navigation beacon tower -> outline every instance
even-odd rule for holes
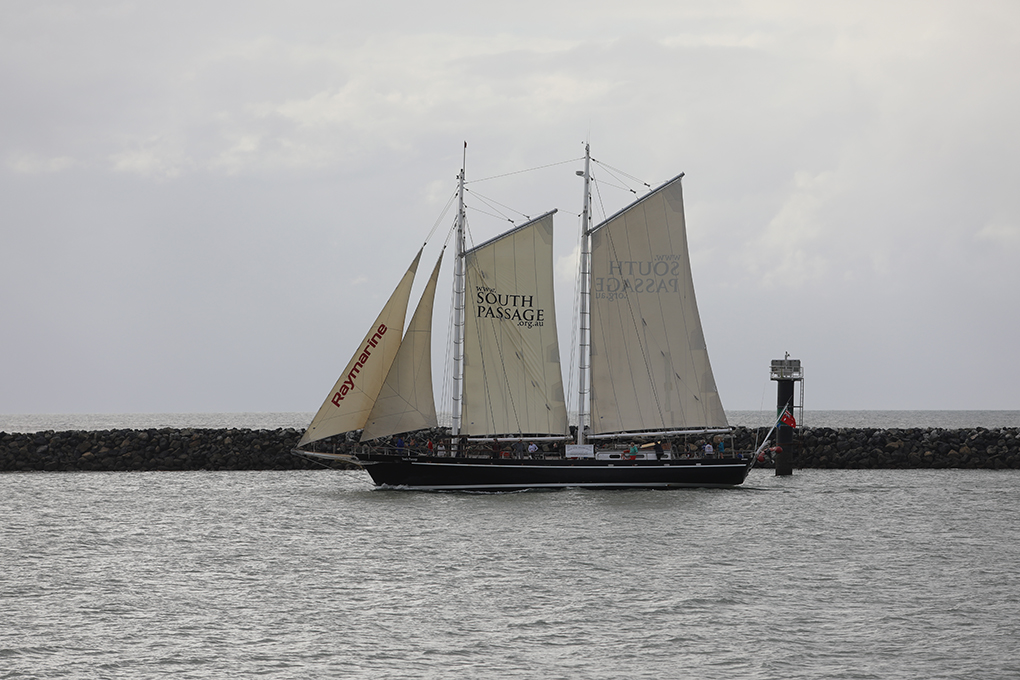
[[[770,379],[777,382],[777,419],[787,408],[793,416],[797,424],[803,425],[804,379],[803,370],[800,359],[791,359],[787,351],[785,358],[771,361]],[[782,423],[778,426],[777,443],[780,449],[775,458],[776,476],[792,475],[793,427]],[[795,400],[795,383],[800,383],[799,400]]]

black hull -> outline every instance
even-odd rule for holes
[[[358,457],[377,485],[422,490],[507,491],[577,487],[599,489],[641,488],[662,489],[693,487],[733,487],[744,483],[752,461],[738,458],[654,461],[526,460],[420,457],[411,458],[383,455],[364,455]]]

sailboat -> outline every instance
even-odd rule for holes
[[[468,249],[465,240],[465,165],[458,176],[454,266],[452,427],[439,431],[431,373],[431,316],[442,255],[436,263],[406,331],[404,324],[411,288],[422,255],[419,251],[300,439],[295,453],[345,461],[366,469],[376,485],[417,490],[498,491],[566,488],[630,488],[731,487],[743,484],[755,457],[715,446],[730,431],[713,376],[697,306],[689,258],[680,174],[598,224],[591,226],[591,155],[586,143],[584,161],[584,199],[581,228],[578,333],[578,422],[572,435],[568,421],[554,303],[553,210]],[[316,451],[318,442],[340,439],[339,450]]]

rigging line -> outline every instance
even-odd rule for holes
[[[455,236],[458,224],[459,216],[455,216],[443,244],[444,248],[450,245],[451,237]],[[457,197],[458,192],[455,191],[443,212],[444,217],[448,211],[450,206]]]
[[[663,220],[667,223],[667,236],[670,252],[675,253],[674,238],[678,243],[682,252],[686,254],[683,282],[685,293],[682,299],[691,301],[689,305],[683,305],[681,309],[690,313],[680,313],[686,337],[698,337],[703,345],[694,349],[687,343],[687,358],[694,372],[693,377],[694,387],[689,386],[687,381],[676,376],[680,382],[696,400],[700,409],[699,417],[708,422],[712,421],[713,402],[722,410],[722,405],[715,382],[707,347],[704,328],[698,308],[696,290],[693,282],[689,240],[686,222],[685,210],[680,213],[678,221],[672,221],[669,216],[669,212],[664,209],[662,215]],[[702,400],[698,395],[706,394],[703,380],[706,375],[711,379],[715,399]],[[695,350],[704,351],[704,364],[699,371],[700,362],[695,359]],[[681,408],[683,417],[687,418],[687,413]],[[725,420],[725,410],[722,416]]]
[[[446,216],[451,206],[457,197],[457,193],[454,192],[443,209],[426,238],[424,243],[428,243],[437,231],[442,221]],[[449,238],[448,234],[446,241],[448,242]]]
[[[501,371],[504,390],[509,402],[509,407],[518,430],[517,434],[522,434],[521,423],[522,419],[514,392],[511,387],[505,351],[506,342],[502,339],[510,339],[515,327],[511,327],[509,331],[501,326],[498,327],[493,323],[492,328],[492,337],[498,349],[497,354]],[[511,348],[523,363],[524,343],[519,331],[517,339]],[[490,397],[489,383],[486,379],[486,394],[490,407],[491,412],[492,401]],[[495,421],[494,414],[490,416],[494,425]],[[517,283],[516,273],[514,279]]]
[[[659,385],[652,378],[651,371],[652,365],[647,351],[657,350],[661,353],[672,348],[668,343],[664,346],[651,347],[647,346],[647,330],[644,326],[641,309],[641,298],[637,296],[627,296],[626,301],[620,305],[621,310],[627,310],[630,314],[630,324],[636,336],[646,336],[646,341],[636,343],[649,380],[649,390],[661,420],[665,415]],[[694,397],[699,402],[698,393],[682,378],[676,373],[675,365],[670,365],[672,375],[665,376],[667,380],[679,384],[683,391]],[[614,257],[618,257],[616,243],[611,234],[607,232],[608,246]],[[681,418],[686,418],[687,414],[682,398],[676,408],[679,409]],[[702,412],[700,417],[707,417],[707,404],[700,404]],[[662,300],[658,300],[659,316],[663,316]],[[682,320],[686,327],[688,320],[685,315]],[[638,320],[642,320],[642,326],[638,326]],[[671,359],[677,358],[670,352]],[[671,232],[670,237],[671,244],[673,236]],[[631,374],[631,383],[635,379]],[[674,411],[671,406],[669,412]]]
[[[708,420],[708,404],[702,402],[699,396],[701,392],[699,382],[697,390],[691,387],[676,371],[673,352],[670,351],[670,366],[672,375],[667,375],[666,379],[678,384],[697,401],[701,412],[697,417]],[[661,217],[667,225],[666,236],[668,240],[670,253],[676,252],[673,246],[674,234],[678,233],[683,244],[683,251],[687,252],[687,243],[685,219],[683,229],[672,229],[667,215],[664,210]],[[693,324],[686,314],[681,312],[678,316],[683,326],[683,337],[691,338],[691,324],[696,326],[703,338],[703,329],[698,316],[694,315]],[[678,407],[681,418],[686,421],[689,416],[681,397]],[[666,311],[661,297],[657,297],[660,318],[666,318]],[[678,357],[682,360],[692,361],[692,350],[688,341],[686,357]],[[659,390],[653,385],[653,396],[661,411],[661,405],[659,401]],[[652,348],[645,343],[641,347],[642,351],[646,349],[656,349],[662,354],[663,350],[662,345]],[[693,288],[688,291],[693,305],[696,309],[696,297]],[[669,351],[673,348],[667,338],[664,348]],[[648,230],[648,224],[646,219],[645,224],[646,235]],[[711,371],[710,362],[708,362],[708,370]]]
[[[765,397],[766,391],[768,387],[768,383],[763,383],[763,387],[759,410],[759,427],[762,427],[761,423],[764,417],[764,409]]]
[[[334,469],[332,463],[327,463],[317,458],[305,455],[297,449],[291,452],[298,457],[310,462],[321,466],[328,469]]]
[[[690,360],[691,347],[688,341],[687,346],[687,357],[674,357],[670,340],[668,335],[665,339],[665,350],[669,352],[669,360],[668,369],[671,374],[663,377],[672,382],[676,382],[700,403],[701,399],[698,395],[700,391],[695,392],[677,372],[675,360]],[[667,216],[663,210],[662,219],[667,226],[666,236],[670,253],[674,253],[673,240],[674,231],[670,226]],[[656,295],[656,303],[658,307],[658,318],[667,318],[666,310],[661,296]],[[682,396],[676,408],[670,408],[670,412],[678,409],[684,422],[688,422],[689,417],[684,406]],[[684,327],[684,337],[691,338],[690,331],[688,327],[688,317],[681,311],[679,317]],[[653,394],[661,412],[662,408],[659,402],[659,391],[653,387]],[[650,240],[648,221],[646,217],[645,224],[645,236]],[[663,345],[657,343],[656,349],[665,357]],[[706,405],[701,403],[702,411],[701,418],[706,418]],[[684,242],[687,230],[683,229]],[[647,342],[644,347],[649,347]],[[663,368],[667,368],[664,364]]]
[[[635,310],[635,304],[633,300],[637,299],[636,295],[628,295],[623,306],[629,313],[634,336],[638,340],[636,344],[645,368],[645,373],[658,414],[661,425],[664,429],[667,427],[662,406],[646,349],[646,343],[641,340],[646,339],[645,322],[641,316],[640,309]],[[619,257],[614,239],[610,232],[607,236],[610,250],[614,257]],[[633,374],[631,374],[631,385],[636,396],[638,393],[638,384]],[[624,239],[629,241],[627,234],[623,234]],[[638,321],[642,322],[642,327],[638,327]],[[621,317],[621,322],[625,321]]]
[[[607,213],[605,209],[603,199],[601,193],[601,182],[596,180],[592,177],[592,184],[595,188],[595,192],[598,197],[598,204],[601,211],[603,220],[607,217]]]
[[[518,429],[517,434],[523,434],[521,431],[521,415],[518,409],[514,393],[511,389],[503,343],[499,343],[499,349],[498,355],[506,394],[509,399],[509,404],[513,417]],[[516,355],[523,359],[523,343],[518,343],[516,347]],[[488,384],[486,390],[488,393]]]
[[[580,353],[578,346],[580,342],[579,336],[580,332],[579,323],[571,323],[570,351],[568,363],[568,393],[575,396],[580,402],[580,397],[575,394],[575,380],[579,381],[576,385],[579,391],[580,371],[575,361]],[[579,319],[581,302],[581,283],[580,252],[578,266],[573,269],[575,271],[571,319]],[[578,409],[578,415],[582,411],[580,403]]]
[[[638,195],[637,191],[626,186],[621,184],[615,184],[608,182],[603,181],[602,183],[612,188],[627,192],[632,194],[636,196]]]
[[[455,337],[454,325],[455,323],[455,303],[450,305],[448,314],[447,339],[445,346],[444,368],[443,381],[441,391],[441,403],[446,407],[450,407],[450,425],[452,428],[452,419],[453,413],[452,406],[454,387],[453,369],[454,359],[454,343],[449,340]]]
[[[479,352],[479,360],[484,395],[482,412],[487,413],[488,429],[494,430],[485,434],[510,434],[496,432],[496,414],[494,408],[494,401],[492,397],[490,372],[495,373],[495,365],[490,367],[491,361],[484,352]],[[511,404],[515,419],[519,426],[520,420],[513,397],[513,392],[509,388],[502,344],[498,340],[496,328],[493,324],[490,328],[490,333],[493,340],[493,344],[497,347],[498,363],[502,370],[502,379],[504,390]],[[472,318],[475,335],[481,344],[483,336],[488,337],[484,330],[480,328],[476,318]],[[471,262],[472,267],[477,269],[477,262]],[[484,278],[479,275],[479,280],[485,282]]]
[[[583,209],[581,214],[577,215],[579,239],[576,246],[577,262],[574,268],[574,282],[571,319],[576,320],[571,325],[570,352],[568,366],[568,392],[577,402],[577,420],[579,431],[582,427],[582,413],[591,418],[590,398],[591,394],[591,344],[592,340],[591,325],[591,290],[587,291],[589,305],[586,310],[587,324],[586,350],[579,346],[582,339],[581,320],[583,279],[586,273],[581,270],[584,266],[583,241],[587,237],[585,231],[588,227],[584,220]],[[587,384],[581,385],[581,362],[586,363]],[[588,248],[587,275],[591,275],[590,247]]]
[[[523,213],[513,208],[488,197],[477,193],[473,191],[471,193],[473,197],[476,197],[490,207],[495,210],[494,205],[516,213],[522,216],[526,219],[530,219],[530,216]],[[508,220],[512,222],[514,220]]]
[[[480,214],[510,222],[511,224],[515,224],[514,220],[504,215],[487,212],[478,208],[471,206],[466,205],[464,210],[470,210]]]
[[[569,163],[575,163],[580,160],[583,160],[583,156],[582,158],[576,158],[535,167],[523,170],[516,171],[473,180],[468,184],[473,184],[490,180],[516,175],[566,164]]]
[[[602,162],[592,157],[592,162],[596,163],[605,168],[612,173],[617,173],[626,177],[645,186],[646,188],[651,189],[651,185],[637,177],[634,176],[619,169]]]
[[[451,238],[455,236],[457,225],[455,219],[454,222],[451,226],[444,241],[443,246],[444,248],[449,246]]]
[[[465,238],[466,244],[470,244],[470,247],[465,247],[465,251],[468,250],[473,249],[476,245],[473,238],[473,234],[470,228],[466,213],[465,214],[464,224]],[[466,295],[466,289],[465,292]]]

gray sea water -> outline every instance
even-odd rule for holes
[[[1020,471],[797,470],[790,478],[755,469],[744,487],[732,490],[531,492],[507,494],[417,493],[374,489],[363,472],[321,471],[260,472],[18,473],[0,475],[0,678],[674,678],[1020,678]]]
[[[1020,677],[1020,471],[798,470],[781,479],[768,470],[753,470],[745,487],[731,490],[428,494],[373,489],[366,473],[321,470],[310,472],[14,473],[0,476],[0,678],[321,678],[354,677],[387,678],[1009,678]],[[169,427],[304,428],[311,414],[176,414],[1,416],[0,431]],[[1018,411],[846,411],[805,413],[807,425],[838,427],[995,427],[1020,425]],[[760,425],[770,414],[729,412],[733,424]]]

